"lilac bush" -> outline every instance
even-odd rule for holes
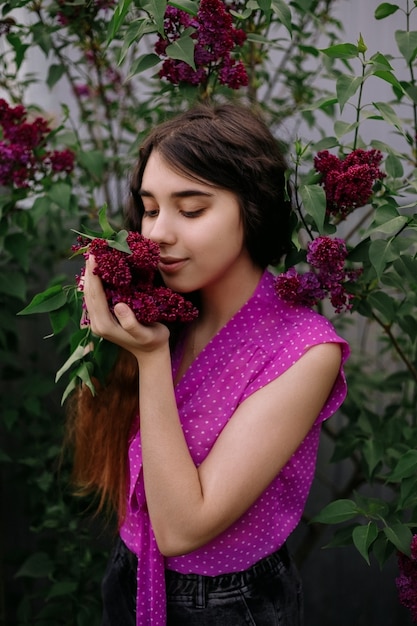
[[[58,430],[57,409],[49,416],[34,399],[54,376],[44,376],[43,385],[34,380],[35,366],[29,372],[15,365],[20,337],[14,314],[36,293],[28,312],[49,313],[53,337],[62,353],[59,385],[65,373],[70,380],[67,395],[81,382],[88,385],[95,368],[108,361],[107,347],[78,326],[82,295],[60,278],[62,260],[70,257],[70,227],[97,238],[97,222],[104,225],[103,237],[118,242],[126,174],[144,134],[156,123],[198,100],[238,100],[260,109],[289,156],[288,180],[294,197],[293,248],[277,272],[276,290],[282,297],[303,305],[334,308],[334,323],[349,339],[350,328],[361,329],[362,341],[358,347],[355,332],[348,372],[349,394],[338,421],[322,427],[337,462],[347,461],[349,475],[344,485],[330,484],[332,502],[313,518],[304,517],[316,529],[303,542],[300,552],[307,553],[326,524],[335,528],[331,545],[355,545],[367,564],[372,558],[382,566],[399,551],[399,598],[415,617],[414,534],[417,527],[417,419],[415,411],[417,392],[416,340],[417,336],[416,177],[417,131],[415,18],[417,11],[407,0],[380,4],[375,10],[375,20],[393,20],[391,49],[369,51],[359,32],[357,42],[343,42],[340,25],[331,13],[340,0],[315,0],[311,3],[186,0],[173,3],[160,0],[144,3],[137,0],[78,2],[67,0],[22,0],[2,6],[0,33],[5,52],[0,58],[1,86],[5,94],[1,110],[3,122],[0,140],[1,326],[0,339],[6,357],[3,377],[19,391],[2,397],[5,431],[19,439],[14,466],[33,460],[20,485],[26,503],[37,502],[25,515],[42,538],[53,529],[65,529],[55,547],[44,543],[23,563],[20,575],[28,584],[37,577],[51,584],[47,619],[58,622],[64,612],[73,623],[92,621],[96,610],[89,591],[91,559],[88,537],[81,568],[78,549],[68,556],[67,530],[78,515],[69,514],[68,502],[56,507],[56,484],[44,478],[44,459],[54,455],[44,449],[52,437],[51,424]],[[71,100],[62,103],[61,115],[49,115],[29,106],[27,88],[35,78],[22,70],[33,49],[44,55],[48,75],[41,85],[58,93],[65,83]],[[18,607],[23,619],[30,622],[30,609],[37,591],[31,588]],[[41,297],[34,275],[38,265],[51,282]],[[387,87],[387,98],[377,101],[371,80]],[[365,141],[361,128],[372,119],[373,139]],[[102,202],[107,203],[110,226],[103,221]],[[97,361],[84,348],[95,342]],[[291,136],[288,128],[303,129],[304,136]],[[30,19],[23,21],[13,7],[18,6]],[[376,355],[362,347],[376,344]],[[38,363],[45,364],[43,343]],[[82,534],[74,530],[74,546]],[[17,415],[28,428],[21,429]],[[70,282],[77,271],[69,271]]]

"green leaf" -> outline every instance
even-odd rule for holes
[[[417,483],[416,474],[414,473],[413,475],[406,478],[401,479],[400,488],[400,499],[398,503],[398,510],[404,509],[413,506],[417,506]]]
[[[386,223],[381,223],[375,226],[372,224],[370,228],[365,234],[368,235],[375,233],[379,233],[383,234],[387,236],[393,236],[397,234],[403,227],[408,221],[408,217],[399,215],[385,222]]]
[[[63,182],[58,182],[53,185],[50,189],[47,195],[52,201],[65,211],[68,211],[70,207],[71,195],[71,186]]]
[[[35,295],[30,303],[22,310],[18,312],[18,315],[25,315],[39,313],[45,313],[56,310],[63,306],[67,301],[67,295],[60,285],[55,285],[38,294]]]
[[[370,565],[369,554],[369,549],[372,544],[378,536],[378,527],[374,522],[370,521],[366,526],[364,525],[358,526],[353,530],[352,535],[353,542],[358,551],[362,555],[366,562]]]
[[[395,37],[398,48],[408,64],[411,64],[415,58],[417,54],[417,31],[403,31],[397,30],[395,33]]]
[[[384,2],[376,8],[374,15],[375,19],[379,20],[384,18],[396,12],[400,7],[397,5],[392,5],[394,4]]]
[[[256,8],[252,8],[251,6],[246,6],[244,10],[242,10],[239,12],[234,11],[233,9],[230,9],[230,14],[238,20],[245,20],[249,18],[252,14],[254,10],[257,10],[257,6]]]
[[[247,36],[246,41],[247,41],[264,44],[269,44],[269,39],[265,36],[254,33],[249,33]]]
[[[77,362],[81,360],[86,354],[86,348],[84,344],[79,344],[75,350],[74,350],[70,356],[61,367],[56,374],[55,379],[56,383],[62,376],[65,373]]]
[[[322,187],[316,184],[312,185],[305,185],[301,186],[299,191],[305,210],[314,220],[319,233],[323,232],[325,216],[326,214],[326,198],[325,193]]]
[[[356,123],[348,123],[341,120],[337,120],[334,125],[334,131],[337,138],[339,140],[344,136],[355,129],[357,125]]]
[[[334,97],[329,97],[319,98],[312,103],[309,104],[300,108],[300,112],[309,111],[313,111],[319,109],[324,110],[327,108],[331,107],[337,103],[337,98],[333,96]]]
[[[405,90],[401,83],[400,83],[392,72],[381,70],[377,70],[372,73],[372,74],[377,77],[387,82],[401,92],[405,93]]]
[[[335,136],[333,137],[329,136],[331,137],[326,137],[320,140],[316,143],[314,145],[314,152],[318,152],[322,150],[326,150],[335,147],[339,145],[339,143]]]
[[[76,375],[90,390],[93,395],[97,392],[96,391],[91,379],[91,375],[93,367],[93,364],[91,363],[82,362],[80,366],[76,371]]]
[[[107,239],[116,233],[111,226],[108,220],[107,215],[107,204],[104,204],[99,210],[98,215],[99,219],[99,223],[103,233],[103,238]]]
[[[160,34],[164,34],[164,18],[167,5],[167,0],[149,0],[141,6],[151,17],[155,23],[157,29]]]
[[[16,578],[20,577],[43,578],[51,574],[53,570],[53,563],[47,553],[43,552],[36,552],[27,559],[15,575]]]
[[[346,103],[358,90],[363,81],[362,77],[358,77],[349,75],[345,75],[341,74],[338,78],[336,82],[336,91],[340,109],[342,112]]]
[[[106,164],[105,156],[102,151],[96,150],[92,150],[88,151],[80,151],[77,155],[77,162],[93,177],[98,181],[102,179],[104,172]]]
[[[155,30],[153,26],[151,26],[147,18],[141,18],[130,23],[127,31],[124,36],[123,45],[120,51],[118,58],[118,65],[120,66],[125,59],[127,54],[132,48],[133,44],[138,43],[146,33],[151,32]]]
[[[31,34],[34,42],[39,46],[46,56],[48,56],[50,51],[53,47],[53,42],[52,38],[51,33],[47,31],[43,23],[40,22],[32,24],[31,29]]]
[[[14,297],[22,301],[26,300],[26,290],[27,286],[25,277],[21,272],[9,271],[0,271],[0,293],[6,294],[10,296]]]
[[[404,175],[404,171],[403,167],[402,160],[394,154],[390,153],[385,160],[384,164],[386,172],[390,176],[394,178],[400,178]]]
[[[64,405],[64,404],[67,399],[71,394],[77,387],[77,378],[74,376],[70,381],[64,391],[61,400],[61,406]]]
[[[322,509],[319,514],[314,517],[312,521],[327,524],[337,524],[351,519],[358,515],[358,509],[354,501],[347,499],[340,499],[331,503]]]
[[[105,43],[109,44],[115,37],[123,22],[126,15],[129,10],[132,0],[119,0],[118,4],[114,10],[113,15],[108,25],[107,42]]]
[[[369,474],[371,476],[383,457],[383,450],[382,446],[380,442],[372,438],[368,438],[364,443],[363,448],[363,453],[364,459],[368,468]]]
[[[336,44],[327,48],[319,50],[323,53],[331,58],[338,58],[343,59],[356,58],[359,54],[357,45],[346,43],[344,44]]]
[[[28,270],[29,266],[29,253],[28,238],[22,233],[12,233],[7,235],[4,241],[4,246],[5,248],[16,262],[26,271]]]
[[[290,36],[292,36],[292,20],[291,11],[289,7],[289,3],[282,0],[272,0],[271,7],[273,12],[278,18],[281,23],[287,30]]]
[[[372,551],[374,556],[382,569],[383,566],[394,551],[392,544],[389,543],[384,533],[380,532],[372,547]]]
[[[29,47],[29,44],[23,44],[20,38],[15,35],[14,33],[10,32],[7,36],[7,40],[13,48],[15,53],[15,59],[16,69],[19,70],[21,65],[25,58],[25,54]]]
[[[371,57],[367,63],[367,66],[370,67],[372,72],[377,70],[384,71],[393,71],[393,68],[389,61],[387,57],[379,52],[377,52]]]
[[[193,16],[196,16],[198,12],[198,3],[191,0],[180,0],[176,1],[170,1],[170,6],[173,6],[179,9],[184,11],[189,14]]]
[[[147,70],[156,65],[160,62],[159,56],[153,53],[144,54],[139,57],[132,65],[129,72],[129,78],[135,75]]]
[[[179,60],[184,62],[191,66],[194,71],[196,70],[194,58],[195,46],[195,41],[190,35],[184,33],[192,29],[186,29],[180,38],[171,44],[167,46],[166,51],[167,56],[172,59]]]
[[[69,307],[61,307],[60,309],[49,312],[49,316],[52,328],[53,335],[56,335],[63,331],[71,320],[71,315]]]
[[[49,88],[51,89],[58,83],[61,78],[65,73],[65,66],[62,64],[52,64],[49,68],[47,79],[46,81]]]
[[[270,13],[271,9],[271,0],[257,0],[258,2],[259,7],[263,13],[267,14]]]
[[[389,527],[384,527],[383,530],[388,540],[401,552],[410,557],[410,551],[411,543],[413,535],[409,527],[404,524],[397,523]]]
[[[402,276],[406,277],[410,283],[415,285],[417,282],[417,259],[405,255],[402,255],[394,262],[394,266],[397,272]]]
[[[380,278],[387,264],[395,260],[397,257],[396,253],[392,249],[392,239],[386,240],[377,239],[379,240],[372,241],[369,247],[369,259],[376,272],[378,278]]]
[[[119,250],[128,254],[132,252],[127,242],[128,231],[124,230],[120,230],[122,231],[117,232],[113,239],[107,239],[107,243],[109,247]]]
[[[64,596],[66,597],[76,591],[78,587],[78,582],[74,581],[62,581],[55,583],[51,586],[47,595],[48,599],[59,596]]]
[[[401,134],[405,135],[403,128],[403,122],[400,120],[395,111],[391,106],[384,102],[373,102],[374,105],[381,115],[384,120],[388,123],[396,128]]]
[[[395,300],[385,292],[381,291],[376,291],[369,294],[368,298],[368,302],[370,306],[380,312],[388,323],[392,322],[395,318],[397,309]],[[370,440],[367,442],[370,443]]]
[[[400,482],[401,480],[410,476],[416,475],[417,471],[417,450],[411,449],[406,452],[401,457],[396,466],[387,479],[387,482]]]

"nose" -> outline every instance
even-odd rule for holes
[[[160,210],[157,217],[147,220],[145,219],[142,226],[142,234],[156,243],[160,245],[171,245],[176,242],[176,238],[174,226],[168,214]]]

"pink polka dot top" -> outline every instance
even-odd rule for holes
[[[335,413],[345,398],[347,388],[342,366],[350,352],[346,341],[337,335],[331,323],[324,317],[308,308],[283,302],[275,293],[273,275],[266,270],[252,296],[218,333],[197,357],[176,386],[175,394],[182,427],[192,458],[197,466],[205,459],[223,428],[240,404],[253,393],[276,378],[290,367],[313,345],[335,342],[341,345],[343,357],[340,372],[330,395],[315,423],[304,441],[265,491],[243,516],[224,532],[204,546],[184,556],[165,558],[159,552],[147,512],[143,479],[140,435],[139,430],[132,438],[129,449],[129,468],[130,472],[127,515],[120,530],[121,537],[130,550],[138,555],[136,625],[166,626],[165,569],[212,576],[227,573],[242,571],[280,548],[297,525],[301,517],[314,475],[321,423]],[[184,343],[180,339],[172,356],[173,376],[179,367]]]

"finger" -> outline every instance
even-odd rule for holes
[[[114,309],[114,313],[121,327],[128,332],[131,333],[138,330],[141,326],[138,322],[136,317],[132,310],[126,303],[120,302],[115,305]]]

